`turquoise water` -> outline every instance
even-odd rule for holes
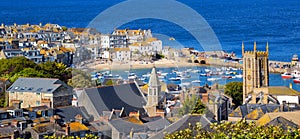
[[[284,1],[280,0],[243,0],[217,0],[213,1],[209,0],[178,0],[192,8],[205,18],[215,32],[224,50],[231,52],[232,51],[236,52],[240,57],[241,53],[241,42],[244,41],[246,49],[252,49],[253,40],[258,42],[258,49],[265,50],[265,41],[269,41],[270,51],[270,59],[275,60],[290,61],[292,54],[300,54],[299,46],[300,42],[300,4],[299,0],[288,0]],[[0,22],[7,24],[11,24],[16,23],[21,24],[32,23],[30,24],[47,23],[56,23],[70,27],[85,27],[100,13],[104,10],[122,1],[120,0],[48,0],[44,1],[32,0],[9,0],[0,2]],[[145,29],[152,29],[153,33],[164,34],[168,36],[172,36],[183,45],[189,47],[194,47],[201,50],[201,47],[188,32],[175,24],[160,20],[152,19],[143,19],[134,21],[123,25],[122,28]]]

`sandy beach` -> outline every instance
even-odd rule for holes
[[[95,63],[87,65],[88,67],[88,68],[100,70],[108,70],[113,69],[120,70],[118,69],[125,70],[134,69],[151,68],[154,66],[158,68],[162,68],[177,67],[186,67],[199,66],[199,64],[195,63],[190,63],[186,62],[178,61],[163,59],[162,60],[156,61],[154,63],[138,61],[134,62],[124,63],[115,62],[102,64],[98,63]]]

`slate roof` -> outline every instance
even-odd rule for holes
[[[20,131],[17,127],[11,126],[6,126],[4,127],[0,127],[0,138],[4,138],[9,137],[13,135],[14,131],[16,131],[16,130],[20,132]]]
[[[267,113],[259,119],[258,119],[256,123],[259,125],[265,125],[267,124],[278,117],[282,117],[300,126],[300,111],[294,111],[292,112],[281,112]]]
[[[79,97],[79,101],[78,99],[79,104],[80,104],[84,105],[87,110],[91,109],[95,109],[98,115],[99,116],[103,115],[103,111],[110,111],[113,109],[117,109],[121,110],[124,106],[124,110],[127,115],[131,112],[135,112],[139,111],[141,117],[143,117],[147,116],[147,114],[144,108],[142,107],[146,105],[146,100],[143,95],[140,91],[138,87],[135,83],[128,83],[130,84],[126,84],[111,86],[104,86],[102,87],[85,89],[85,92],[81,94],[86,96],[82,97]],[[85,98],[83,99],[80,98]]]
[[[149,82],[148,86],[152,86],[157,87],[155,86],[160,86],[160,82],[158,77],[157,74],[155,66],[152,70],[149,80]]]
[[[90,122],[91,127],[90,125],[89,128],[89,129],[94,132],[98,132],[99,131],[103,134],[104,138],[105,139],[107,138],[105,137],[111,138],[111,128],[107,123],[106,121],[93,121],[95,122]]]
[[[161,117],[159,117],[159,118],[153,121],[145,123],[145,125],[150,129],[148,130],[155,131],[159,131],[169,126],[171,123],[168,119]]]
[[[75,116],[79,114],[80,115],[84,118],[84,119],[89,120],[89,117],[84,107],[77,107],[71,106],[67,106],[65,107],[59,107],[55,109],[55,114],[60,116],[61,120],[62,120],[67,123],[67,122],[74,121],[75,121]]]
[[[242,105],[237,108],[229,114],[229,117],[239,117],[248,119],[252,119],[252,120],[260,118],[263,114],[270,112],[279,111],[280,107],[280,105],[276,104],[246,104]]]
[[[39,134],[48,133],[52,133],[56,130],[61,130],[61,127],[59,125],[52,123],[41,123],[43,124],[39,124],[31,128],[35,131],[35,132]]]
[[[204,130],[210,130],[210,126],[211,122],[204,116],[200,115],[185,115],[179,120],[173,123],[169,126],[166,129],[162,130],[155,135],[150,137],[150,139],[159,139],[164,137],[165,135],[165,133],[171,133],[188,128],[189,128],[190,123],[193,127],[194,126],[199,122]]]
[[[39,92],[48,93],[52,93],[63,84],[59,79],[43,78],[19,78],[10,86],[7,91],[10,92]]]
[[[149,130],[147,126],[139,124],[135,124],[122,119],[117,119],[109,121],[109,125],[111,126],[119,132],[124,134],[127,135],[132,131],[135,132],[147,132]]]
[[[109,121],[109,125],[117,130],[117,131],[126,135],[129,135],[132,130],[135,133],[143,133],[156,132],[161,130],[169,126],[171,123],[170,121],[166,119],[161,117],[147,118],[145,118],[149,120],[152,119],[151,121],[143,124],[141,123],[135,123],[128,121],[128,118],[130,117],[125,117],[127,118],[117,119]]]
[[[289,129],[288,128],[288,127],[292,127],[297,129],[298,127],[298,125],[291,121],[290,121],[287,119],[283,117],[280,116],[274,119],[265,125],[268,126],[270,125],[279,126],[285,130]]]

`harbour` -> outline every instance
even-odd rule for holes
[[[167,67],[160,68],[156,68],[159,72],[164,74],[167,76],[160,77],[160,81],[164,82],[167,84],[185,85],[196,86],[204,86],[205,84],[212,85],[216,83],[221,84],[219,85],[224,85],[230,82],[242,82],[244,78],[241,78],[242,73],[242,69],[236,69],[228,68],[217,66],[193,66],[191,67],[173,67],[165,68]],[[147,74],[151,73],[151,68],[143,68],[145,69],[139,68],[141,69],[132,69],[128,71],[120,70],[106,70],[96,71],[99,73],[104,73],[106,72],[113,75],[120,75],[116,78],[128,80],[128,73],[135,73],[137,81],[143,77],[145,78],[141,82],[148,82]],[[300,91],[300,83],[294,83],[292,79],[286,79],[282,78],[280,73],[270,73],[269,80],[271,86],[285,86],[290,87],[291,83],[294,90]],[[191,76],[188,78],[177,78],[176,80],[177,75],[176,73],[183,74],[181,73],[186,73]],[[218,71],[223,74],[207,74],[212,71],[216,72]],[[93,72],[94,75],[97,72]]]

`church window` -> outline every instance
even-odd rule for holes
[[[247,63],[248,64],[248,68],[251,68],[251,61],[249,57]]]

